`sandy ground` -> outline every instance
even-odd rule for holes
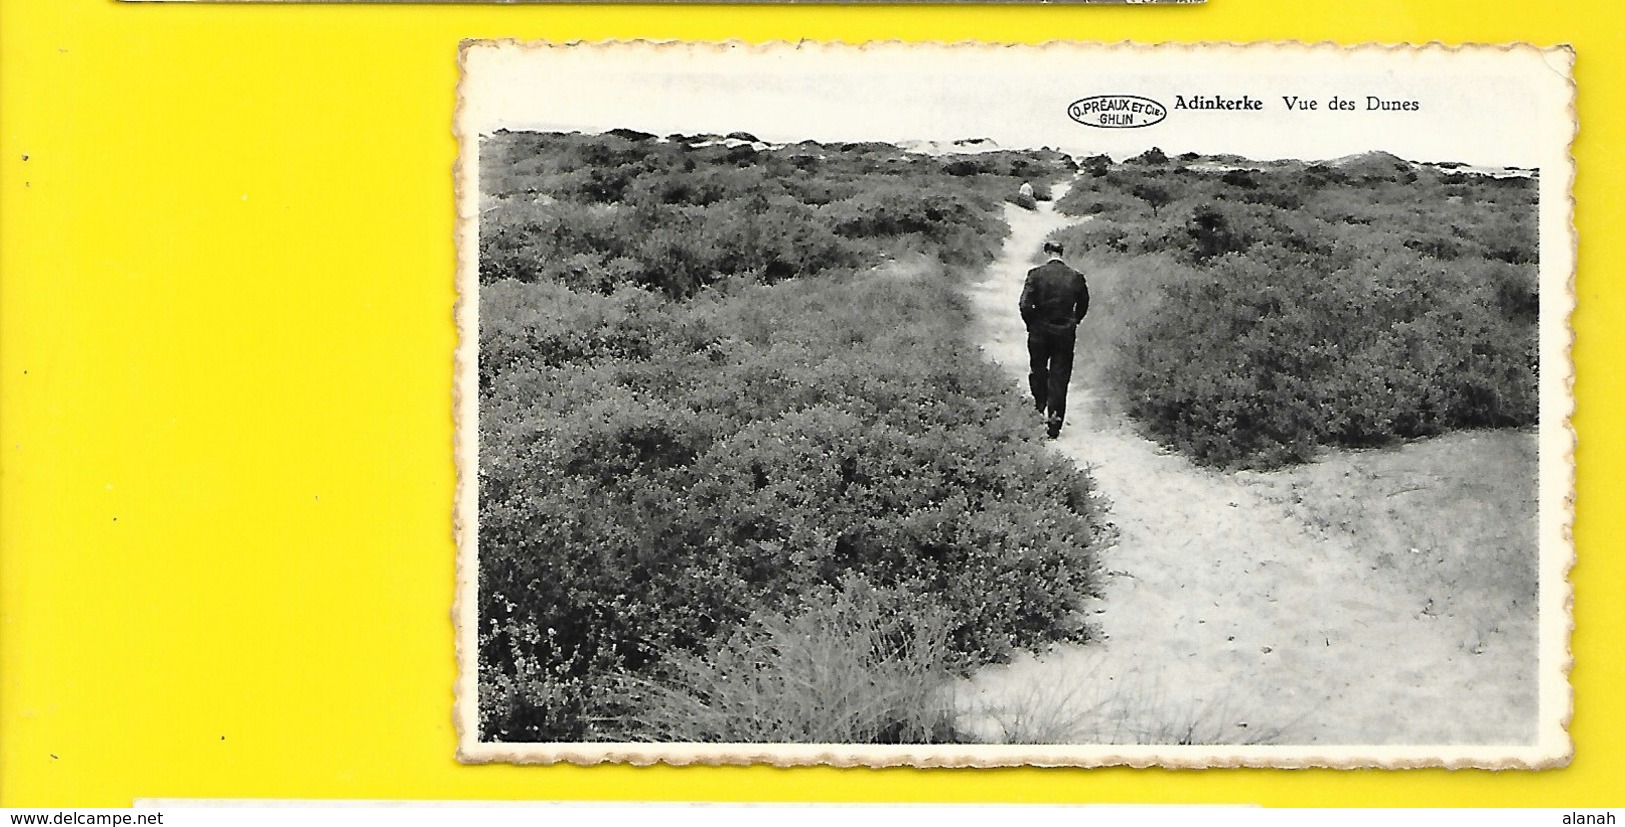
[[[1537,708],[1535,627],[1532,595],[1518,605],[1497,582],[1464,585],[1450,576],[1417,576],[1438,556],[1455,555],[1462,571],[1472,573],[1471,548],[1445,548],[1451,517],[1435,510],[1468,500],[1446,497],[1404,505],[1416,473],[1438,482],[1440,474],[1478,473],[1472,463],[1492,463],[1532,481],[1532,434],[1463,435],[1393,450],[1339,454],[1301,469],[1271,474],[1218,472],[1200,468],[1138,436],[1091,391],[1074,380],[1067,428],[1052,446],[1089,468],[1108,499],[1121,540],[1103,556],[1108,575],[1104,598],[1091,609],[1104,639],[983,670],[959,688],[959,704],[968,730],[991,742],[1143,743],[1412,744],[1526,743],[1534,740]],[[1002,256],[970,291],[984,351],[1025,388],[1025,334],[1015,309],[1022,283],[1046,234],[1078,219],[1056,214],[1050,201],[1033,212],[1007,205],[1012,232]],[[1533,555],[1533,499],[1529,500],[1529,536],[1500,537],[1513,554]],[[1378,526],[1433,526],[1437,537],[1391,537],[1371,527]],[[1388,513],[1364,520],[1366,494],[1380,497]],[[1440,471],[1405,473],[1432,461]]]

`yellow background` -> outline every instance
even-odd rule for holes
[[[1232,0],[1182,7],[738,7],[125,5],[105,0],[0,0],[0,617],[0,805],[127,805],[135,797],[468,798],[1259,802],[1270,805],[1625,805],[1625,664],[1618,638],[1625,616],[1620,366],[1625,329],[1622,139],[1625,32],[1615,0]],[[557,39],[646,38],[834,39],[1507,41],[1575,44],[1580,88],[1578,376],[1579,500],[1572,767],[1540,773],[1416,771],[900,770],[459,766],[453,759],[452,545],[452,113],[458,39],[502,36]]]

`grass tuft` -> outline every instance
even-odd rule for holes
[[[693,742],[766,743],[936,743],[955,741],[949,679],[948,628],[942,617],[910,618],[893,611],[888,594],[853,578],[820,605],[810,605],[797,615],[759,615],[706,653],[674,652],[651,677],[629,674],[620,679],[628,711],[606,727],[629,740]]]

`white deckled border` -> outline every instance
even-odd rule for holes
[[[1255,767],[1546,769],[1568,765],[1574,750],[1567,728],[1573,714],[1573,691],[1568,679],[1572,665],[1573,589],[1568,577],[1575,560],[1573,537],[1576,435],[1572,426],[1574,373],[1571,317],[1576,304],[1573,141],[1577,133],[1576,89],[1573,78],[1574,49],[1566,45],[1542,48],[1527,44],[1364,44],[1345,46],[1329,42],[1111,44],[1053,41],[1036,45],[965,42],[777,42],[613,41],[568,43],[500,39],[463,41],[458,56],[460,75],[453,131],[460,147],[455,167],[458,337],[453,395],[456,430],[454,450],[458,476],[453,517],[457,552],[454,621],[458,667],[453,715],[459,739],[457,758],[464,762],[713,765],[754,764],[852,767],[1157,766],[1174,768]],[[1030,58],[1076,50],[1193,56],[1224,52],[1268,52],[1273,58],[1321,53],[1410,56],[1456,53],[1520,55],[1544,63],[1567,94],[1566,121],[1551,115],[1540,131],[1553,149],[1540,165],[1540,236],[1539,641],[1539,727],[1536,743],[1519,745],[1295,746],[934,745],[567,743],[497,743],[477,741],[477,538],[478,166],[478,134],[468,123],[468,55],[475,50],[608,50],[678,62],[693,54],[733,52],[770,57],[793,51],[846,56],[854,52],[926,54],[948,60],[956,54],[1006,52]]]

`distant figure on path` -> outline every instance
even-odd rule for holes
[[[1028,272],[1019,303],[1020,312],[1027,329],[1030,360],[1029,383],[1037,409],[1045,415],[1048,437],[1054,440],[1059,434],[1064,420],[1067,391],[1073,365],[1076,328],[1088,311],[1089,297],[1085,276],[1062,262],[1064,250],[1060,242],[1046,241],[1042,250],[1050,256],[1050,260]]]
[[[1015,203],[1024,208],[1030,210],[1036,210],[1037,206],[1037,202],[1033,185],[1028,181],[1024,181],[1021,185]]]

